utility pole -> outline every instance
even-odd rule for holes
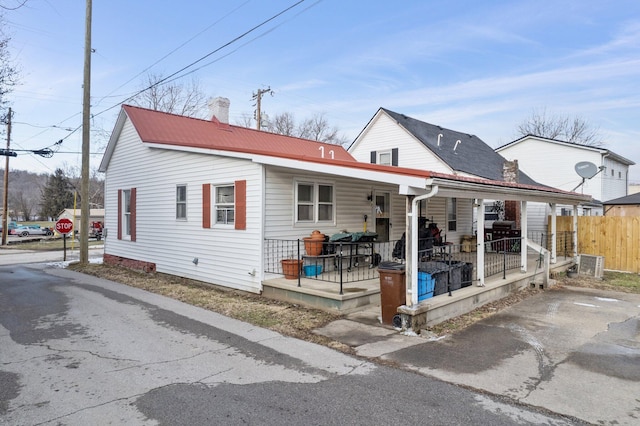
[[[266,89],[258,89],[257,93],[253,93],[252,100],[256,100],[256,106],[257,108],[255,113],[256,125],[256,129],[259,130],[261,129],[261,99],[263,94],[270,93],[273,97],[273,92],[269,87]]]
[[[8,226],[8,189],[9,171],[9,167],[11,128],[12,114],[12,110],[9,106],[8,114],[7,127],[7,141],[5,165],[4,173],[3,190],[3,204],[2,227],[2,231],[1,242],[3,246],[7,244]]]
[[[90,100],[91,54],[92,53],[91,42],[92,0],[86,0],[85,44],[84,59],[83,103],[82,145],[81,186],[81,215],[80,238],[80,253],[79,260],[81,264],[87,264],[89,260],[88,252],[89,222],[90,215],[89,208],[89,178],[90,146]]]

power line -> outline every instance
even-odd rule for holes
[[[291,10],[304,2],[306,0],[299,0],[277,13],[215,49],[171,74],[145,88],[138,91],[119,102],[92,115],[92,117],[96,117],[105,113],[136,97],[142,93],[155,87],[184,77],[192,72],[194,72],[217,61],[213,61],[202,66],[188,73],[180,74],[204,60],[212,55],[233,44]],[[148,69],[153,66],[196,37],[201,33],[198,34],[147,68]],[[65,140],[82,128],[82,123],[71,130],[69,133],[61,139]],[[60,122],[62,123],[82,113],[77,113]],[[32,137],[36,137],[48,131],[44,131]],[[311,7],[320,2],[320,0],[314,3]],[[143,71],[133,78],[139,76]],[[104,100],[106,96],[99,99]],[[280,23],[276,28],[282,25]],[[201,32],[206,31],[209,27]],[[113,91],[118,90],[121,86]],[[231,13],[235,12],[235,8]],[[130,79],[126,84],[133,79]]]
[[[132,77],[124,83],[98,100],[95,105],[97,105],[103,100],[109,97],[116,91],[120,89],[125,86],[136,78],[143,74],[162,61],[204,33],[241,8],[251,0],[248,0],[243,3],[208,26],[181,44],[144,69],[137,74]]]
[[[134,98],[140,94],[157,86],[166,82],[173,77],[192,67],[207,58],[225,48],[229,46],[282,15],[305,1],[306,0],[300,0],[293,4],[267,19],[256,25],[235,38],[210,52],[173,73],[161,79],[147,87],[138,91],[137,93],[110,107],[93,115],[95,116],[100,115]]]

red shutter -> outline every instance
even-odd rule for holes
[[[211,228],[211,184],[203,184],[202,187],[202,228]]]
[[[247,205],[246,200],[246,180],[239,181],[235,181],[235,222],[234,220],[236,230],[246,230],[246,209]]]
[[[117,239],[120,240],[122,239],[122,213],[123,215],[122,208],[122,190],[118,190],[117,209]]]
[[[130,193],[130,207],[131,233],[130,238],[131,236],[131,241],[136,241],[136,192],[136,188],[131,188]]]

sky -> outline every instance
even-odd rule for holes
[[[224,96],[230,100],[230,123],[237,124],[256,109],[252,96],[259,90],[273,90],[262,98],[262,111],[271,117],[289,111],[298,121],[322,113],[346,140],[353,141],[380,107],[454,130],[476,135],[495,148],[518,138],[517,126],[535,111],[580,118],[599,129],[607,149],[640,164],[640,2],[636,0],[469,0],[406,0],[402,1],[286,0],[168,1],[94,0],[92,18],[91,110],[92,116],[91,168],[97,168],[122,102],[142,88],[148,73],[179,76],[175,82],[189,84],[194,77],[208,97]],[[2,29],[9,36],[12,59],[21,71],[21,84],[8,97],[14,112],[10,147],[17,150],[57,149],[50,159],[19,151],[19,157],[10,159],[10,169],[51,174],[57,168],[81,170],[81,130],[82,104],[86,2],[65,0],[26,0],[0,0],[5,23]],[[640,184],[640,165],[630,167],[630,182]]]

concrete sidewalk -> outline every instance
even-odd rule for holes
[[[0,266],[5,265],[35,263],[64,262],[64,254],[63,250],[53,251],[31,250],[0,248]],[[89,247],[89,259],[102,259],[104,249],[103,245]],[[79,261],[79,243],[77,243],[74,250],[67,248],[66,262]]]
[[[360,357],[394,363],[404,368],[449,382],[509,397],[521,403],[542,407],[554,412],[575,417],[591,423],[604,424],[637,425],[640,421],[640,295],[572,287],[549,290],[526,299],[453,335],[431,340],[418,336],[407,336],[378,322],[379,311],[371,310],[357,313],[318,329],[317,333],[351,346]]]

